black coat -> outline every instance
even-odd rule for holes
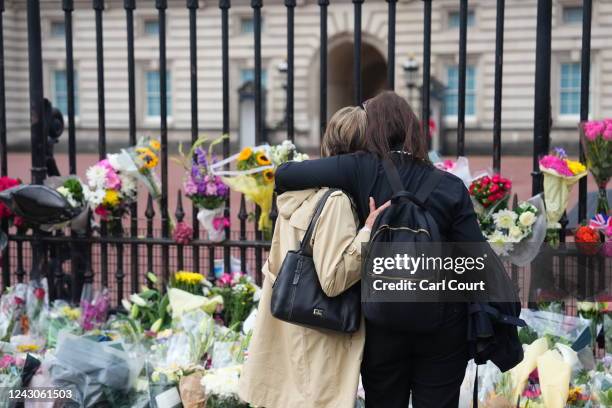
[[[381,160],[371,153],[360,152],[303,162],[289,162],[282,165],[276,170],[276,189],[279,194],[283,192],[324,186],[343,189],[352,196],[355,201],[361,224],[365,221],[369,212],[368,197],[373,197],[378,207],[391,198],[392,190],[384,171]],[[449,242],[483,242],[484,238],[480,230],[469,194],[462,181],[454,175],[445,172],[443,177],[436,189],[432,192],[427,203],[428,209],[438,225],[441,235]],[[421,161],[411,159],[408,154],[393,153],[393,158],[407,191],[415,192],[427,173],[435,170],[431,165]]]

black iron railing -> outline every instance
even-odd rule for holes
[[[113,231],[103,222],[97,230],[81,234],[44,233],[35,229],[30,235],[21,230],[10,230],[6,220],[2,220],[2,229],[9,233],[11,243],[2,254],[2,283],[5,287],[15,280],[22,282],[28,273],[33,277],[45,275],[49,278],[54,296],[78,298],[82,284],[95,282],[113,288],[117,301],[128,291],[135,291],[144,283],[143,272],[155,271],[166,283],[173,268],[190,268],[213,276],[216,258],[220,256],[227,272],[235,255],[244,271],[251,268],[259,281],[261,268],[269,245],[249,218],[249,208],[243,196],[226,203],[226,216],[230,216],[230,204],[239,206],[237,231],[225,230],[229,240],[217,244],[203,239],[195,215],[198,209],[191,207],[194,239],[189,245],[177,245],[170,236],[168,157],[166,22],[167,0],[144,1],[124,0],[127,36],[128,112],[128,144],[136,143],[136,91],[134,37],[134,12],[137,7],[156,7],[159,25],[160,134],[162,149],[160,172],[162,184],[160,206],[156,212],[150,196],[146,209],[132,203],[125,231]],[[537,22],[532,189],[534,194],[542,190],[542,177],[538,164],[539,157],[548,151],[550,140],[550,93],[552,0],[525,2],[524,7],[537,7]],[[47,174],[47,130],[44,121],[43,68],[39,0],[27,0],[27,13],[32,183],[42,183]],[[77,173],[77,130],[75,122],[75,77],[73,43],[74,0],[62,0],[61,8],[64,12],[66,55],[68,156],[70,173]],[[502,97],[505,0],[496,0],[495,71],[492,140],[492,164],[497,172],[501,166]],[[104,32],[105,0],[92,0],[91,8],[95,23],[98,118],[98,152],[102,159],[107,153],[106,130]],[[468,30],[468,0],[459,0],[457,154],[465,153],[466,79]],[[263,0],[250,0],[253,15],[255,128],[257,144],[266,140],[262,83],[262,18]],[[183,7],[189,19],[189,53],[191,104],[191,141],[197,140],[200,126],[198,118],[198,44],[197,29],[199,0],[186,0]],[[230,0],[218,0],[221,25],[222,116],[221,130],[225,134],[230,133]],[[294,19],[299,10],[295,0],[284,0],[287,22],[286,138],[294,141]],[[327,95],[328,8],[335,5],[328,0],[318,0],[320,45],[319,74],[319,131],[322,136],[328,114]],[[424,133],[429,133],[431,72],[432,0],[423,0],[423,84],[421,96],[421,115]],[[592,0],[583,0],[580,119],[588,118]],[[0,174],[8,176],[3,19],[4,1],[0,0]],[[352,0],[354,23],[353,99],[355,104],[363,103],[362,72],[362,34],[361,29],[363,0]],[[390,90],[395,86],[395,51],[397,0],[388,0],[387,85]],[[579,183],[579,220],[586,217],[586,177]],[[173,214],[179,221],[187,217],[179,191],[178,205]],[[66,249],[68,264],[49,258],[62,253]],[[225,139],[222,146],[223,156],[230,155],[230,140]],[[512,267],[512,277],[518,280],[519,268]],[[275,218],[277,210],[273,208],[271,218]],[[565,268],[563,257],[559,268]],[[585,156],[580,145],[581,160]]]

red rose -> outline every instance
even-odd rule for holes
[[[482,178],[482,184],[484,185],[488,185],[490,182],[491,181],[489,177],[487,176],[486,176]]]
[[[35,297],[39,300],[43,300],[45,296],[45,291],[43,288],[37,287],[39,288],[35,288],[33,292]]]
[[[495,174],[492,178],[493,183],[499,183],[500,181],[500,176],[497,174]]]

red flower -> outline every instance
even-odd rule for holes
[[[45,291],[44,289],[39,287],[40,288],[35,288],[33,292],[35,297],[39,300],[43,300],[45,296]]]
[[[5,177],[0,177],[0,191],[3,191],[21,184],[21,181],[18,179],[14,179],[7,176],[3,176]],[[11,210],[3,203],[0,203],[0,219],[11,217],[13,214]]]
[[[599,251],[600,236],[598,232],[594,229],[588,226],[581,226],[576,230],[575,237],[575,241],[580,252],[587,255],[594,255]]]

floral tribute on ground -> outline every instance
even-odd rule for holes
[[[79,308],[60,300],[49,302],[45,284],[15,284],[0,297],[0,387],[59,387],[72,391],[71,400],[79,406],[146,407],[156,406],[213,407],[236,408],[249,406],[238,398],[238,382],[253,328],[260,289],[244,274],[225,275],[214,284],[197,272],[179,271],[173,275],[165,292],[160,291],[158,278],[151,273],[147,274],[147,286],[122,301],[123,310],[110,315],[110,296],[107,290],[98,291],[91,301],[82,301]],[[5,388],[0,388],[0,406],[5,406],[8,396]],[[165,401],[175,401],[168,406]]]

